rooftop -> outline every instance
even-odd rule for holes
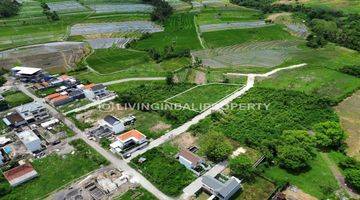
[[[93,91],[101,90],[107,88],[102,84],[96,84],[98,85],[94,85],[91,89]]]
[[[30,102],[32,103],[25,104],[15,109],[20,113],[27,112],[31,112],[36,111],[44,107],[38,102]]]
[[[62,95],[60,96],[59,96],[55,98],[52,99],[51,102],[55,102],[64,100],[70,98],[66,95]]]
[[[45,97],[46,100],[50,100],[60,96],[60,94],[58,93],[55,93],[51,94]]]
[[[23,67],[15,67],[10,70],[17,72],[16,73],[18,74],[31,75],[36,73],[42,70],[41,68],[24,67]]]
[[[3,173],[5,178],[11,183],[14,181],[22,181],[16,179],[26,179],[30,177],[28,176],[32,176],[37,175],[37,173],[34,169],[31,164],[25,164],[18,166]]]
[[[8,122],[10,122],[9,126],[11,124],[15,124],[17,123],[25,120],[18,112],[14,112],[9,115],[5,116],[5,120],[6,118]]]
[[[38,136],[31,130],[25,130],[25,131],[18,133],[15,134],[20,138],[20,140],[24,143],[26,143],[31,142],[36,140],[40,140]]]
[[[210,176],[204,176],[202,179],[202,183],[213,190],[217,193],[224,197],[226,197],[232,192],[236,189],[238,189],[241,185],[241,181],[235,177],[232,177],[224,183],[223,183],[216,179]]]
[[[119,122],[119,120],[115,117],[110,115],[106,115],[108,116],[105,116],[104,121],[111,125],[113,125],[117,122]]]
[[[179,156],[180,156],[191,162],[194,165],[196,165],[202,161],[202,159],[196,155],[189,151],[185,149],[183,150],[181,150],[180,154],[179,152]]]
[[[146,136],[142,134],[142,133],[137,130],[133,129],[134,130],[131,130],[118,136],[117,139],[122,142],[125,142],[130,139],[134,139],[138,141],[143,139],[147,137]]]

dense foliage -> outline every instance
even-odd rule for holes
[[[201,150],[207,157],[209,159],[215,162],[219,162],[227,159],[231,153],[232,153],[233,149],[231,144],[223,134],[215,132],[211,132],[205,136],[204,134],[200,139],[200,144]]]
[[[335,122],[324,122],[314,125],[313,129],[315,133],[316,142],[319,148],[326,149],[338,149],[344,145],[344,141],[346,137],[346,136],[339,123]]]
[[[0,3],[0,17],[10,17],[16,15],[17,15],[20,10],[21,4],[14,0],[1,0]]]
[[[159,147],[154,148],[137,157],[132,159],[131,163],[134,167],[139,169],[144,176],[163,192],[171,196],[176,196],[182,193],[182,189],[189,184],[195,179],[195,175],[189,170],[175,159],[174,155],[167,152],[163,145]],[[139,163],[138,161],[141,156],[147,159],[143,163]]]
[[[300,4],[293,5],[289,4],[288,5],[282,4],[271,4],[274,2],[271,0],[231,0],[232,3],[240,5],[245,6],[261,9],[264,13],[279,12],[297,12],[306,17],[307,23],[310,28],[320,39],[323,38],[331,42],[337,43],[342,46],[360,51],[360,35],[358,34],[360,31],[360,14],[345,14],[339,11],[332,10],[324,8],[316,8],[306,7]],[[317,39],[312,39],[312,45],[315,40],[320,41]]]
[[[345,66],[341,68],[340,71],[346,74],[352,75],[356,77],[360,78],[360,66]]]
[[[345,159],[340,162],[339,165],[344,171],[345,177],[346,182],[354,189],[359,192],[360,192],[360,162],[354,159],[355,158],[348,157],[344,155]]]
[[[241,179],[243,179],[247,181],[251,181],[255,179],[256,168],[253,168],[253,163],[251,159],[248,156],[244,155],[240,155],[236,157],[231,159],[230,158],[229,165],[231,172],[231,174]]]
[[[56,11],[51,11],[47,4],[43,2],[42,4],[41,2],[41,6],[43,9],[43,14],[47,16],[48,20],[52,21],[56,21],[60,20],[60,19]]]
[[[168,2],[167,2],[163,0],[143,0],[144,3],[147,3],[153,5],[155,8],[153,12],[151,14],[151,19],[154,21],[158,21],[163,22],[173,13],[173,9]]]
[[[299,171],[304,170],[310,167],[310,161],[316,157],[316,151],[315,151],[313,138],[309,135],[307,131],[290,130],[288,131],[284,131],[280,138],[278,140],[279,143],[276,148],[277,148],[278,159],[280,163],[280,166],[286,169],[293,171]]]

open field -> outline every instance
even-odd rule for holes
[[[76,140],[71,143],[76,149],[74,154],[69,154],[64,157],[59,156],[55,153],[44,158],[35,160],[32,164],[35,169],[38,173],[39,177],[12,189],[9,193],[1,196],[0,199],[23,199],[25,200],[42,199],[48,195],[48,194],[57,189],[64,186],[74,180],[98,168],[102,165],[108,164],[106,160],[103,157],[81,140]],[[1,179],[0,186],[7,187],[8,183],[3,179]]]
[[[150,35],[150,37],[138,41],[133,43],[131,47],[136,49],[145,50],[153,48],[160,52],[163,52],[164,47],[172,45],[175,51],[182,51],[188,49],[188,50],[197,49],[201,49],[200,43],[197,37],[196,30],[194,22],[194,14],[188,13],[189,14],[182,13],[173,15],[165,21],[165,27],[164,32],[155,33]]]
[[[264,87],[280,89],[286,89],[299,91],[329,99],[334,102],[338,102],[340,101],[352,93],[360,87],[360,79],[334,70],[322,67],[313,67],[309,66],[309,67],[302,68],[284,72],[280,72],[268,79],[263,80],[259,84],[259,86]]]
[[[258,42],[246,43],[212,49],[208,49],[192,52],[192,55],[201,59],[203,64],[207,66],[215,68],[220,67],[239,67],[243,66],[266,67],[274,67],[279,65],[290,58],[294,54],[298,52],[297,44],[298,46],[299,42],[295,41],[285,41],[278,41]]]
[[[183,93],[178,94],[171,98],[166,101],[167,102],[176,104],[182,106],[188,107],[199,112],[209,107],[226,96],[237,90],[241,88],[241,85],[225,84],[218,84],[214,84],[199,85]]]
[[[146,13],[98,13],[100,14],[95,13],[90,16],[82,21],[82,23],[92,23],[111,22],[131,21],[145,21],[150,20],[150,14]]]
[[[265,176],[273,180],[278,181],[288,181],[292,184],[298,187],[305,192],[318,198],[321,199],[325,197],[324,190],[323,192],[322,187],[326,186],[334,188],[338,188],[337,182],[326,163],[319,154],[318,154],[315,160],[311,161],[311,168],[310,170],[299,175],[289,173],[285,170],[278,167],[272,167],[265,171]]]
[[[212,7],[204,8],[201,12],[197,14],[196,19],[197,24],[201,25],[208,24],[215,24],[219,23],[232,22],[249,21],[258,20],[261,16],[261,12],[255,10],[242,7],[228,6],[230,7],[218,7],[214,8]]]
[[[347,146],[348,144],[347,153],[348,155],[360,160],[360,91],[358,91],[352,95],[341,102],[335,107],[335,109],[340,118],[340,120],[342,127],[347,133],[348,136],[346,140]]]
[[[277,2],[282,3],[287,3],[285,4],[294,3],[299,3],[299,2],[304,4],[307,6],[313,7],[326,8],[338,10],[343,11],[346,13],[359,13],[360,11],[360,2],[355,0],[302,0],[298,1],[294,0],[280,0]]]
[[[87,8],[83,6],[78,2],[74,1],[63,1],[59,2],[51,2],[47,3],[47,4],[50,9],[50,11],[55,11],[58,13],[63,13],[72,12],[83,11],[87,10]]]
[[[236,196],[235,195],[234,200],[248,200],[267,199],[276,188],[276,186],[272,183],[260,177],[256,177],[256,179],[252,182],[246,182],[243,184],[243,188],[240,193]]]
[[[137,51],[124,49],[114,48],[108,49],[97,49],[92,55],[88,57],[86,61],[89,65],[91,67],[95,70],[101,73],[106,74],[118,71],[125,70],[129,68],[135,68],[139,65],[144,65],[152,61],[146,52]]]
[[[177,196],[181,194],[183,188],[189,184],[197,178],[190,170],[188,170],[181,164],[174,157],[178,150],[168,144],[165,144],[159,147],[154,148],[135,158],[131,160],[131,165],[136,168],[150,181],[160,190],[166,194],[172,196]],[[137,163],[139,157],[143,157],[147,160],[143,163]]]
[[[283,30],[282,26],[278,25],[271,26],[259,28],[241,29],[228,30],[209,32],[202,33],[202,37],[204,38],[206,44],[209,48],[213,48],[232,45],[239,44],[246,42],[264,41],[279,40],[287,40],[294,39],[294,37],[284,30]]]
[[[190,64],[190,59],[182,57],[183,58],[176,58],[164,61],[160,63],[147,63],[147,64],[129,68],[125,70],[119,72],[109,73],[105,75],[100,75],[90,71],[82,71],[72,75],[74,75],[81,80],[87,80],[91,82],[98,83],[107,82],[109,81],[135,77],[166,77],[167,73],[188,65]]]
[[[121,48],[125,48],[127,44],[133,40],[132,38],[100,38],[96,39],[89,39],[85,40],[91,45],[92,49],[105,49],[113,47]]]
[[[18,91],[9,91],[2,94],[5,99],[6,102],[10,108],[16,107],[33,101],[33,99],[23,93],[24,92]]]
[[[156,200],[158,199],[145,189],[139,186],[138,188],[128,190],[127,192],[116,198],[114,199],[117,200]]]

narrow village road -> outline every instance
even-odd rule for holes
[[[117,157],[113,154],[105,150],[97,143],[88,139],[84,132],[77,128],[75,124],[60,113],[54,108],[44,102],[43,99],[39,98],[30,92],[24,85],[20,84],[15,86],[24,93],[43,105],[44,107],[48,109],[51,114],[59,119],[72,130],[76,133],[76,138],[80,138],[86,142],[90,146],[93,148],[110,162],[114,166],[127,173],[132,176],[134,180],[151,193],[155,196],[161,200],[171,200],[171,198],[164,194],[153,185],[144,177],[138,172],[132,168],[123,160]]]

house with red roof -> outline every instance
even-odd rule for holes
[[[32,166],[31,164],[27,163],[28,164],[24,164],[11,169],[3,173],[4,176],[10,184],[13,187],[17,186],[38,176],[38,174]]]
[[[111,149],[112,150],[119,153],[126,149],[131,149],[129,148],[139,146],[148,142],[146,136],[137,130],[133,129],[120,135],[116,137],[116,141],[110,145]]]

